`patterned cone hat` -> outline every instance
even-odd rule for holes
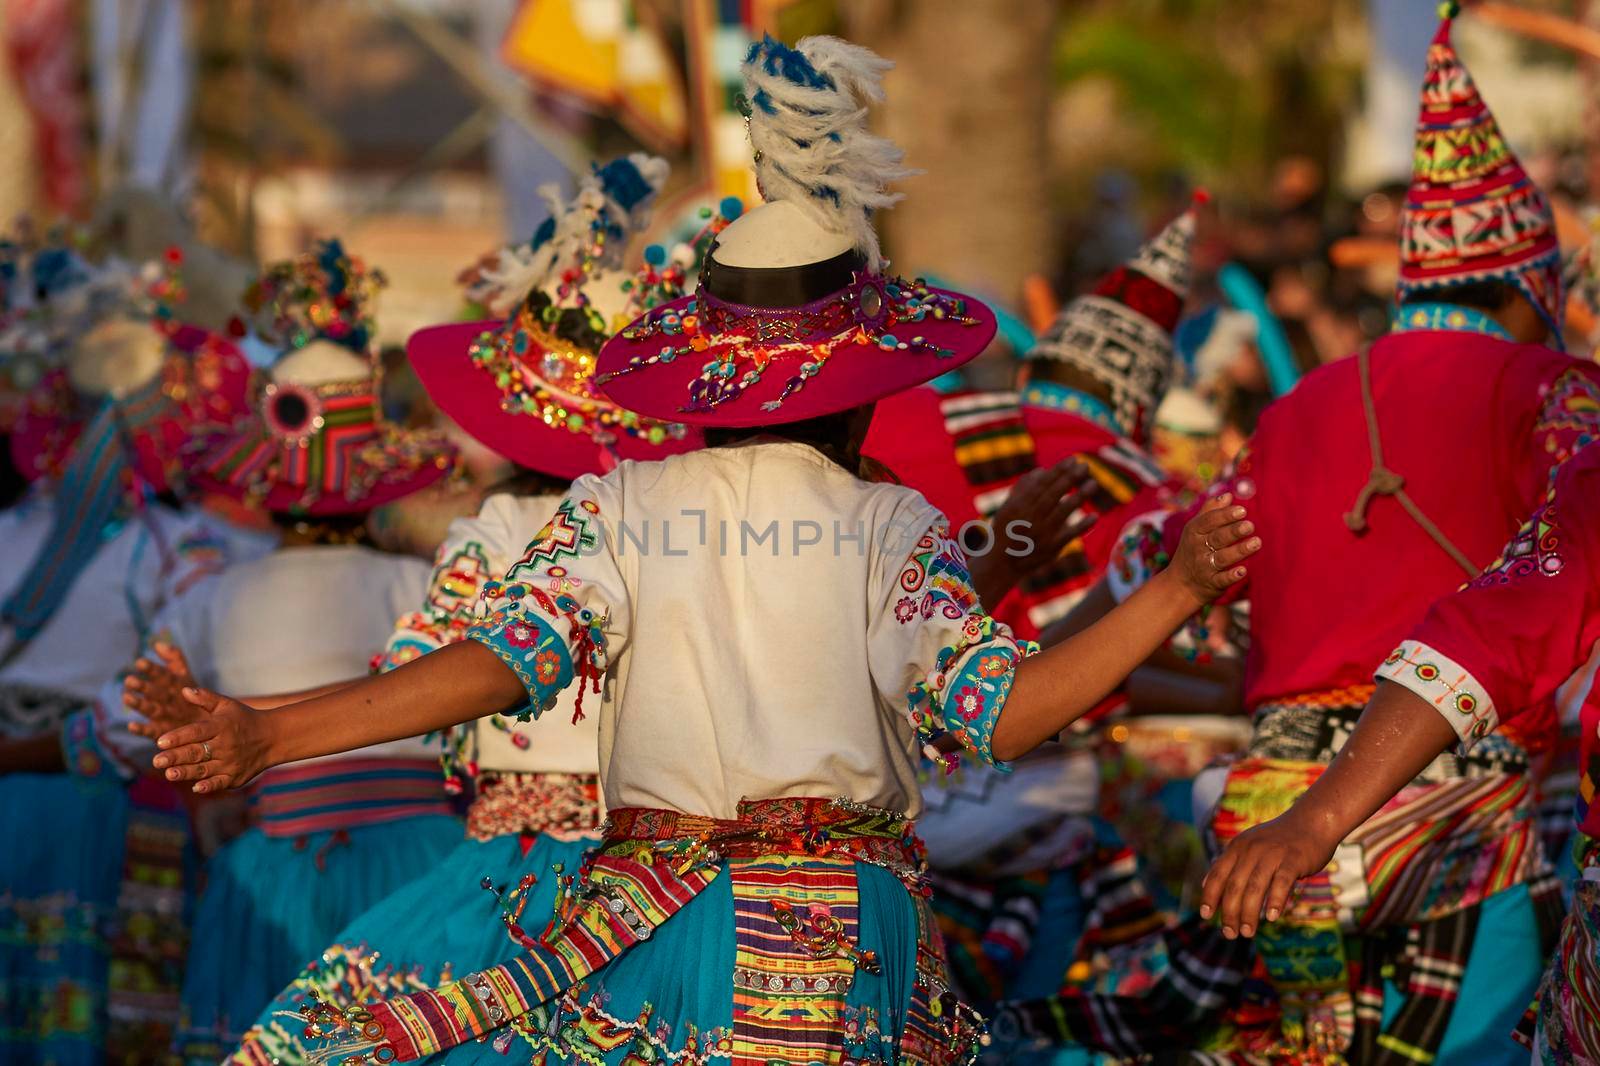
[[[253,412],[196,444],[190,476],[198,486],[276,513],[313,517],[359,514],[424,488],[449,474],[455,467],[456,452],[439,432],[405,430],[382,417],[379,375],[370,351],[374,330],[371,305],[384,277],[344,251],[338,240],[328,240],[292,260],[271,265],[244,297],[258,330],[289,350],[276,361]]]
[[[1204,192],[1196,192],[1194,203],[1124,264],[1103,278],[1091,293],[1071,301],[1027,355],[1030,377],[1023,401],[1025,406],[1061,410],[1104,423],[1106,429],[1139,442],[1148,441],[1154,417],[1172,377],[1174,358],[1173,335],[1190,289],[1190,255],[1196,227],[1196,207],[1209,199]],[[1094,399],[1054,381],[1058,367],[1073,367],[1107,387],[1111,397],[1110,410],[1090,409]]]
[[[1446,4],[1441,24],[1430,45],[1416,133],[1414,175],[1402,214],[1399,301],[1434,288],[1494,280],[1516,285],[1550,325],[1553,345],[1561,345],[1564,304],[1559,247],[1551,209],[1510,148],[1452,44],[1450,33],[1456,5]]]
[[[668,174],[665,161],[636,152],[585,174],[572,200],[564,202],[553,187],[542,189],[552,212],[531,241],[499,250],[462,275],[468,299],[504,318],[429,327],[412,335],[406,346],[413,369],[435,403],[479,442],[519,465],[565,480],[608,470],[620,459],[657,459],[698,446],[702,438],[685,426],[638,415],[601,395],[593,381],[599,346],[636,314],[681,294],[693,249],[671,258],[658,246],[647,250],[651,264],[631,278],[621,267],[630,240],[647,225],[656,197]],[[703,229],[706,242],[726,223],[718,216]]]

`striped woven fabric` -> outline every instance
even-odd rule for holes
[[[1305,1052],[1357,1053],[1361,1047],[1387,1047],[1398,1039],[1415,1048],[1437,1048],[1456,1000],[1440,973],[1425,973],[1406,987],[1400,1011],[1388,1025],[1372,1004],[1382,1004],[1382,995],[1361,987],[1361,975],[1401,970],[1437,958],[1443,968],[1466,964],[1478,907],[1487,897],[1524,883],[1541,899],[1549,877],[1538,836],[1533,790],[1525,774],[1487,774],[1409,786],[1344,841],[1327,869],[1300,882],[1283,919],[1263,925],[1255,937],[1257,951],[1280,1002],[1282,1038],[1294,1042],[1294,1034],[1322,1033],[1329,1046],[1305,1046]],[[1241,833],[1284,812],[1327,768],[1321,762],[1248,758],[1233,766],[1212,827],[1224,846]]]
[[[366,758],[337,760],[275,769],[263,774],[254,785],[251,802],[258,826],[268,836],[293,837],[383,823],[423,815],[452,813],[435,760]]]
[[[940,406],[957,461],[973,488],[973,497],[977,512],[987,518],[1004,502],[1015,480],[1036,467],[1035,445],[1023,421],[1018,394],[1014,392],[958,392],[944,398]]]
[[[302,440],[276,435],[265,419],[251,423],[249,432],[240,432],[231,445],[218,449],[203,460],[203,471],[220,481],[254,491],[257,486],[270,483],[296,486],[305,503],[327,497],[362,496],[372,487],[370,481],[380,476],[379,468],[362,461],[364,453],[385,443],[376,395],[367,388],[337,390],[331,387],[319,389],[317,431]]]
[[[843,1052],[841,1019],[846,995],[857,968],[848,948],[859,941],[859,898],[853,859],[820,859],[807,856],[776,856],[735,863],[730,866],[736,942],[733,1006],[734,1034],[731,1059],[734,1066],[761,1066],[773,1062],[835,1061]],[[787,930],[781,919],[786,916],[798,925]],[[838,923],[821,929],[821,922]]]
[[[410,1062],[480,1037],[516,1021],[646,939],[722,873],[725,860],[733,858],[736,904],[742,900],[738,958],[752,979],[736,989],[736,1026],[749,1053],[743,1061],[769,1061],[768,1052],[799,1031],[805,1044],[815,1043],[827,1017],[837,1018],[849,974],[868,962],[853,949],[858,906],[853,863],[863,860],[905,871],[921,870],[920,849],[907,821],[894,814],[842,801],[804,798],[743,803],[739,820],[719,820],[662,810],[620,809],[611,812],[606,840],[562,914],[537,938],[523,936],[525,952],[511,961],[432,990],[394,997],[344,1016],[313,1007],[302,1016],[322,1043],[321,1060]],[[756,903],[781,891],[797,925],[789,930],[771,906],[764,915]],[[753,994],[748,985],[757,977],[787,984],[783,1000]],[[815,965],[790,951],[808,943],[830,956]],[[955,1021],[936,1018],[930,1031],[943,1033]],[[936,999],[947,990],[930,982],[926,994]],[[780,1061],[805,1061],[818,1057],[808,1053]],[[824,914],[840,924],[813,921]],[[810,991],[792,985],[810,979]],[[829,909],[813,912],[812,901]]]
[[[958,462],[970,486],[974,508],[978,515],[989,520],[1004,503],[1017,480],[1039,466],[1035,439],[1025,424],[1018,392],[966,392],[951,393],[940,401],[940,410]],[[1091,558],[1082,537],[1066,545],[1055,561],[1027,576],[1020,591],[1020,605],[1031,625],[1040,630],[1067,614],[1104,568],[1105,558]],[[1133,500],[1139,493],[1163,483],[1164,475],[1146,453],[1124,438],[1075,455],[1095,482],[1085,505],[1103,515]]]

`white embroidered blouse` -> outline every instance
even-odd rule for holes
[[[443,646],[465,638],[485,583],[504,574],[537,536],[561,503],[561,497],[496,494],[485,499],[477,516],[454,520],[437,552],[425,603],[399,618],[385,650],[383,669],[393,668]],[[447,752],[452,772],[519,772],[596,774],[598,761],[598,716],[590,716],[572,727],[575,691],[562,692],[552,713],[535,720],[520,723],[514,715],[489,716],[471,723],[451,738]]]
[[[603,477],[582,477],[504,580],[486,585],[478,622],[467,635],[491,648],[521,678],[536,712],[549,708],[563,688],[583,686],[576,705],[598,717],[601,783],[606,807],[654,807],[731,819],[741,798],[842,797],[915,816],[919,812],[918,749],[946,731],[980,759],[993,763],[990,738],[1024,649],[980,608],[962,554],[941,514],[912,489],[862,482],[807,445],[768,440],[643,463],[626,462]]]

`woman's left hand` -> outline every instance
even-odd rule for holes
[[[153,759],[153,764],[171,782],[194,782],[192,790],[198,794],[242,787],[274,763],[270,755],[272,743],[268,712],[257,711],[234,699],[193,687],[182,690],[185,700],[200,710],[202,719],[163,734],[156,743],[161,750]]]

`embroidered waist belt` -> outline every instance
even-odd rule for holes
[[[558,916],[538,938],[511,931],[527,950],[510,961],[431,990],[394,997],[343,1014],[327,1006],[312,1007],[299,1016],[324,1043],[318,1061],[385,1062],[417,1060],[509,1026],[529,1033],[548,1023],[552,999],[644,941],[730,866],[737,948],[731,989],[734,1023],[727,1045],[733,1066],[775,1061],[809,1061],[843,1045],[844,996],[859,973],[882,974],[879,959],[856,945],[860,918],[854,864],[861,861],[903,871],[920,886],[921,849],[905,817],[843,800],[805,799],[741,802],[737,819],[724,820],[653,809],[626,808],[612,811],[604,843],[565,895]],[[916,979],[900,1046],[902,1062],[943,1063],[968,1058],[981,1030],[949,999],[942,955],[921,895],[912,894],[919,925]]]
[[[649,862],[658,855],[677,867],[759,856],[801,856],[850,859],[888,868],[915,890],[919,888],[924,865],[923,849],[910,820],[895,813],[841,799],[791,798],[740,802],[738,819],[725,820],[654,808],[621,808],[611,813],[604,828],[603,852]]]
[[[580,774],[484,771],[479,781],[479,790],[466,815],[468,838],[483,841],[511,833],[565,834],[592,832],[601,823],[598,775]]]
[[[424,815],[452,813],[435,760],[368,758],[340,760],[274,769],[259,777],[250,800],[259,827],[267,836],[292,837],[384,823]]]

